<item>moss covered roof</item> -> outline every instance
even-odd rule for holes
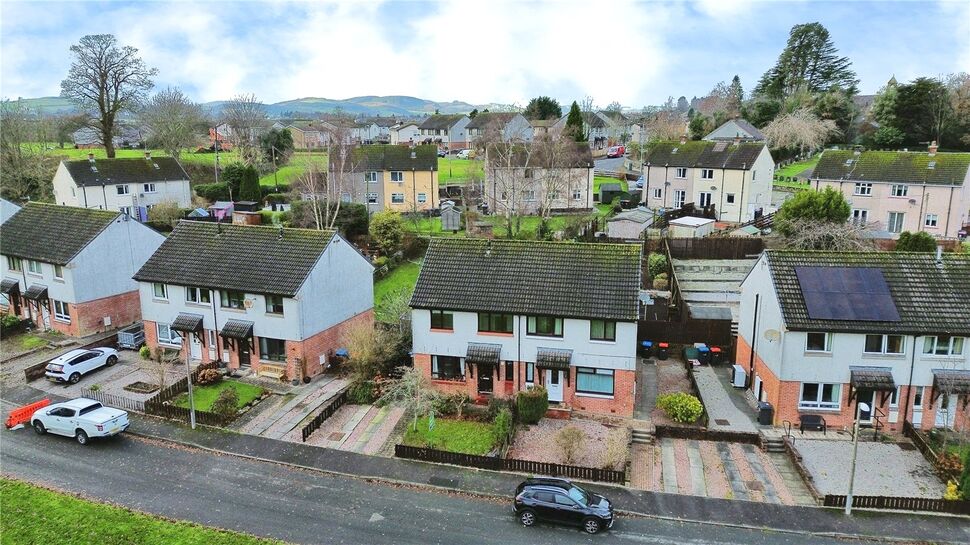
[[[359,146],[354,150],[353,161],[343,166],[345,171],[353,169],[358,172],[369,171],[438,171],[437,145],[417,145],[413,149],[406,145],[382,145],[376,144]],[[337,153],[330,155],[331,169],[336,169]],[[411,157],[412,150],[416,156]]]
[[[84,248],[114,221],[121,216],[119,212],[29,202],[0,227],[0,254],[62,265],[66,265]]]
[[[843,180],[896,183],[919,183],[949,185],[963,185],[970,167],[970,153],[938,153],[931,155],[925,152],[879,151],[867,151],[859,153],[849,150],[825,150],[812,174],[812,178],[824,180]]]
[[[704,141],[688,141],[683,143],[675,142],[658,142],[648,150],[645,160],[649,165],[656,166],[682,167],[693,168],[722,168],[736,170],[750,170],[765,147],[764,143],[743,143]]]

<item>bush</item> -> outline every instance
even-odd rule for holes
[[[288,195],[281,193],[277,193],[269,193],[264,196],[264,200],[269,203],[277,203],[275,204],[284,203],[288,203],[290,199]]]
[[[963,463],[963,467],[960,479],[960,486],[959,486],[963,499],[970,500],[970,449],[967,449],[964,456]]]
[[[13,314],[4,314],[2,318],[2,327],[12,327],[18,325],[20,322],[20,318]]]
[[[147,360],[152,358],[152,352],[148,345],[143,345],[139,350],[139,354],[141,358]]]
[[[211,407],[212,412],[227,418],[235,415],[238,409],[238,404],[239,398],[238,393],[235,388],[230,387],[221,391]]]
[[[517,397],[517,411],[521,422],[528,424],[535,424],[544,416],[549,407],[548,394],[545,388],[541,386],[537,386],[532,389],[518,392]]]
[[[444,416],[456,416],[460,419],[463,414],[464,406],[471,400],[467,394],[459,392],[452,394],[439,396],[433,400],[434,413]]]
[[[961,495],[958,489],[958,484],[954,481],[951,480],[947,482],[945,491],[943,497],[944,500],[952,501],[961,499]]]
[[[585,441],[585,432],[574,426],[570,425],[561,429],[555,436],[555,442],[560,449],[562,454],[562,464],[571,465],[576,461],[577,456],[581,451]]]
[[[512,432],[513,422],[513,417],[511,411],[507,408],[502,408],[495,417],[493,421],[493,426],[494,434],[499,445],[503,445],[510,440],[510,436]]]
[[[656,278],[658,275],[667,273],[668,267],[668,262],[666,256],[661,253],[651,253],[648,259],[648,273],[651,278]]]
[[[352,384],[348,391],[348,398],[351,403],[360,405],[373,403],[375,399],[375,395],[373,382],[369,381],[360,381]]]
[[[229,185],[223,181],[219,183],[205,184],[196,184],[193,189],[198,196],[212,202],[217,201],[225,201],[229,200]]]
[[[289,184],[283,183],[280,183],[278,192],[275,186],[261,186],[261,191],[264,199],[268,200],[274,195],[282,195],[284,199],[276,202],[290,202],[290,197],[286,194],[290,192],[291,188]]]
[[[900,234],[895,247],[895,251],[908,252],[921,252],[925,253],[934,252],[937,247],[937,240],[930,234],[922,231],[914,233],[905,231]]]
[[[204,369],[199,374],[196,381],[199,385],[205,386],[214,384],[222,380],[223,376],[221,372],[217,369]]]
[[[607,437],[603,468],[621,471],[627,463],[629,456],[629,446],[631,439],[631,433],[629,428],[623,426],[610,431]]]
[[[653,284],[654,289],[662,290],[666,290],[669,286],[669,282],[668,278],[667,273],[662,273],[654,277]]]
[[[511,412],[513,407],[511,399],[501,398],[493,396],[489,400],[486,412],[486,418],[491,421],[498,417],[498,414],[504,410]]]
[[[683,392],[658,395],[657,404],[665,413],[669,417],[677,422],[684,423],[693,423],[700,417],[703,412],[703,406],[697,397]]]

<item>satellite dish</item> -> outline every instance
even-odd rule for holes
[[[253,307],[255,300],[253,299],[244,299],[244,308],[249,309]]]
[[[765,339],[772,342],[780,340],[780,331],[773,329],[767,329],[764,334]]]

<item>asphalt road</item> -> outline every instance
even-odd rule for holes
[[[611,171],[618,171],[623,166],[625,158],[621,157],[617,158],[608,158],[598,159],[594,161],[594,167],[596,170]]]
[[[638,518],[620,518],[610,533],[588,536],[575,529],[546,526],[523,528],[511,517],[508,503],[470,497],[367,482],[167,445],[126,435],[82,447],[69,438],[36,435],[28,429],[0,432],[0,468],[3,474],[168,517],[300,543],[432,544],[524,543],[541,544],[596,543],[701,544],[834,544],[842,541],[817,537]]]

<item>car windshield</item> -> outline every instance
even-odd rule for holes
[[[573,487],[568,490],[568,496],[583,506],[589,506],[589,497],[588,493],[581,489],[577,487]]]

